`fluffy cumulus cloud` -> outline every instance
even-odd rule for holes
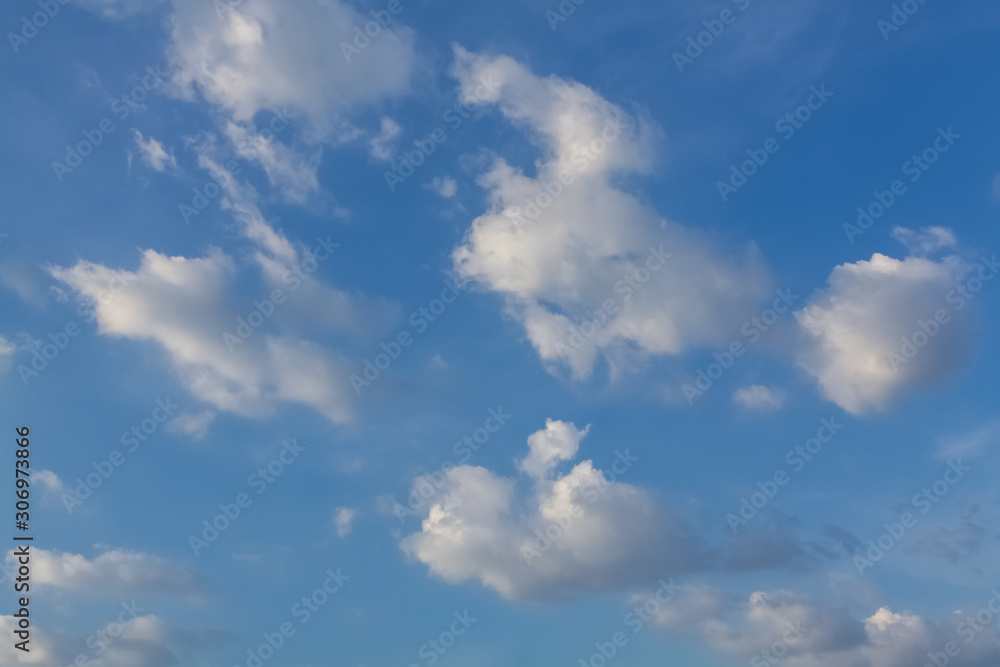
[[[205,592],[206,585],[204,581],[181,565],[147,553],[115,549],[104,552],[89,560],[84,555],[44,550],[31,551],[33,580],[39,584],[66,590],[119,595],[136,595],[151,592],[195,596]],[[8,552],[8,565],[14,560],[13,552]]]
[[[791,667],[895,667],[932,664],[931,654],[955,667],[987,667],[1000,661],[1000,639],[993,628],[974,621],[972,614],[958,612],[946,623],[938,624],[907,612],[895,613],[884,607],[862,621],[854,618],[845,611],[786,591],[755,592],[742,602],[702,586],[689,586],[671,603],[659,609],[655,622],[669,633],[688,638],[696,637],[715,650],[749,661],[753,667],[762,667],[780,662]],[[953,642],[950,655],[944,653],[949,642]]]
[[[962,353],[968,343],[970,299],[964,280],[972,268],[955,254],[937,260],[913,254],[901,260],[877,253],[871,259],[836,266],[829,276],[827,287],[815,293],[796,317],[804,340],[800,355],[801,367],[815,377],[824,396],[853,414],[883,409],[904,389],[938,380],[962,361]],[[931,230],[923,234],[896,234],[914,251],[924,252],[951,244],[951,236]]]
[[[401,546],[408,555],[426,564],[434,574],[453,584],[474,579],[509,599],[562,599],[580,592],[608,590],[650,581],[674,573],[703,567],[708,559],[700,541],[679,518],[645,490],[618,480],[634,462],[627,449],[618,453],[605,473],[588,460],[578,463],[562,475],[555,473],[558,465],[575,457],[580,439],[587,433],[568,423],[549,420],[545,429],[532,434],[528,440],[529,452],[518,465],[529,477],[530,492],[519,494],[517,480],[501,477],[483,468],[465,465],[452,468],[438,478],[417,478],[413,488],[435,487],[439,488],[420,531],[405,538]]]
[[[518,462],[518,468],[534,479],[544,479],[554,468],[558,462],[570,460],[576,456],[580,442],[587,434],[590,427],[581,430],[576,428],[572,423],[548,419],[546,423],[546,428],[530,435],[528,439],[529,453],[525,458]]]
[[[649,171],[660,132],[640,116],[630,115],[582,84],[553,77],[538,77],[510,57],[490,57],[457,50],[455,70],[463,101],[495,105],[508,120],[525,129],[542,154],[531,175],[499,158],[478,179],[489,195],[490,209],[474,220],[461,245],[452,253],[457,274],[505,297],[507,310],[523,325],[529,339],[551,370],[568,370],[575,380],[587,379],[602,356],[616,373],[642,356],[676,354],[692,346],[727,342],[769,287],[769,279],[754,247],[726,255],[698,230],[663,220],[637,197],[618,187],[619,176]]]
[[[373,19],[342,0],[287,4],[271,0],[244,0],[238,3],[173,0],[169,54],[175,87],[186,97],[200,96],[229,112],[236,121],[249,121],[258,111],[279,109],[288,106],[305,114],[314,129],[323,134],[340,131],[343,117],[355,105],[369,103],[408,91],[416,61],[413,32],[399,23],[399,18],[372,38],[358,53],[354,53],[355,30]]]

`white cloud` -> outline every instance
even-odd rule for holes
[[[784,591],[770,592],[755,592],[742,604],[707,587],[695,585],[684,588],[677,598],[658,612],[655,620],[663,628],[672,633],[687,637],[697,637],[714,649],[744,658],[752,655],[778,641],[791,627],[799,631],[799,637],[788,651],[793,655],[821,651],[838,651],[858,645],[864,637],[860,624],[843,611],[824,606]]]
[[[706,566],[708,560],[701,544],[684,523],[647,491],[615,479],[620,474],[627,474],[627,450],[611,464],[611,476],[593,467],[591,460],[580,462],[564,475],[551,480],[543,471],[558,461],[572,456],[584,432],[567,423],[549,421],[545,429],[530,436],[529,468],[539,474],[532,481],[532,491],[521,499],[516,493],[515,480],[499,477],[484,468],[464,465],[447,470],[442,479],[417,478],[413,489],[440,487],[420,531],[405,538],[401,545],[406,554],[428,565],[432,573],[453,584],[475,579],[509,599],[560,599],[582,592],[611,590]]]
[[[554,468],[558,462],[570,460],[576,456],[580,442],[589,432],[589,426],[582,430],[578,429],[571,423],[551,419],[547,419],[545,429],[531,434],[528,438],[529,454],[522,460],[518,462],[518,468],[536,480],[544,480]]]
[[[80,652],[85,643],[84,638],[73,638],[60,633],[53,633],[35,623],[31,629],[30,653],[15,649],[11,640],[0,645],[0,665],[36,664],[48,666],[76,664],[80,656],[87,656],[86,667],[174,667],[182,657],[191,658],[192,651],[218,649],[226,643],[228,637],[220,631],[186,631],[173,627],[155,615],[142,615],[144,609],[133,600],[123,604],[102,629],[104,634],[89,636],[86,651]],[[0,616],[0,632],[11,638],[19,620],[12,616]]]
[[[0,358],[4,358],[9,357],[15,353],[18,347],[13,343],[12,343],[2,336],[0,336]]]
[[[147,553],[122,550],[108,550],[89,560],[83,555],[37,549],[32,551],[33,580],[40,584],[71,591],[109,593],[115,595],[128,595],[154,592],[196,596],[202,594],[206,589],[205,582],[181,565]],[[8,555],[8,564],[13,557],[12,550]]]
[[[316,172],[322,157],[322,144],[350,141],[364,134],[351,124],[354,111],[408,93],[418,65],[414,32],[394,17],[389,27],[381,26],[368,14],[341,0],[327,0],[289,5],[273,0],[252,0],[204,2],[200,0],[173,0],[162,3],[168,10],[169,35],[166,50],[170,80],[169,93],[187,100],[204,99],[219,109],[223,128],[241,158],[255,160],[265,171],[270,182],[286,201],[302,204],[320,190]],[[85,7],[108,18],[120,18],[160,4],[153,0],[84,0]],[[135,129],[135,141],[144,162],[158,171],[177,166],[174,158],[157,139],[146,139]],[[376,25],[380,31],[357,53],[355,31]],[[254,129],[254,117],[264,110],[278,114],[259,134]],[[301,118],[294,132],[286,130],[290,118]],[[382,130],[400,130],[391,120],[385,119]],[[292,137],[309,148],[292,148]],[[279,141],[275,136],[283,131],[288,141]]]
[[[161,142],[151,137],[144,140],[142,133],[139,130],[133,129],[133,135],[136,146],[143,161],[149,166],[155,170],[161,172],[165,171],[167,167],[176,168],[177,164],[174,155],[166,151]]]
[[[786,393],[779,389],[773,389],[758,384],[737,389],[733,395],[734,402],[748,409],[760,411],[774,411],[782,408],[786,398]]]
[[[455,179],[447,176],[443,177],[434,177],[428,187],[442,197],[448,199],[454,197],[457,192],[457,183]]]
[[[209,631],[190,632],[176,629],[155,615],[139,616],[128,624],[121,636],[108,644],[103,652],[86,663],[90,667],[171,667],[178,664],[181,656],[190,656],[192,650],[207,648],[218,648],[225,642],[222,633]]]
[[[163,23],[169,26],[166,52],[170,79],[168,93],[187,100],[203,99],[218,108],[222,127],[241,158],[254,160],[264,169],[271,184],[285,201],[302,204],[320,190],[317,175],[324,143],[337,144],[364,136],[352,123],[352,116],[358,109],[409,93],[414,75],[419,67],[414,33],[395,16],[389,26],[382,26],[367,13],[342,0],[326,0],[288,5],[277,0],[204,1],[198,0],[172,0],[162,3],[170,14]],[[85,7],[108,18],[120,18],[157,5],[157,0],[84,0]],[[140,132],[133,131],[143,160],[158,172],[177,165],[175,159],[155,138],[144,141]],[[254,128],[254,116],[263,111],[273,111],[277,117],[258,133]],[[360,51],[354,46],[358,31],[368,42]],[[298,118],[294,132],[286,130],[290,118]],[[284,143],[275,136],[286,131]],[[335,214],[343,211],[333,204]],[[379,31],[372,37],[371,26]]]
[[[259,111],[280,109],[289,106],[304,113],[321,136],[342,132],[342,115],[354,107],[407,92],[416,63],[413,31],[396,23],[381,31],[362,52],[347,59],[340,44],[353,44],[355,26],[362,26],[372,18],[340,0],[325,0],[290,5],[272,0],[245,0],[231,9],[227,3],[207,3],[200,0],[174,0],[169,54],[175,87],[188,98],[198,92],[208,101],[229,111],[236,121],[247,122]]]
[[[381,118],[381,126],[380,133],[371,139],[369,143],[369,151],[372,158],[381,161],[392,161],[395,151],[393,143],[401,133],[401,128],[394,120],[388,117]]]
[[[727,257],[701,232],[665,221],[637,197],[617,187],[619,175],[650,170],[660,132],[641,117],[633,118],[586,86],[553,77],[538,77],[508,57],[491,58],[457,49],[455,70],[462,100],[496,104],[506,118],[524,128],[543,154],[532,177],[499,158],[479,180],[489,195],[489,210],[474,220],[462,244],[452,253],[456,273],[504,296],[509,313],[522,323],[531,342],[551,370],[568,369],[575,380],[588,379],[600,354],[609,362],[613,373],[633,365],[637,357],[680,353],[691,346],[727,343],[769,289],[769,279],[754,247]],[[608,300],[614,300],[616,310],[605,324],[595,312]],[[601,326],[575,341],[570,328],[587,329],[596,318]],[[560,185],[560,176],[573,178],[571,186]],[[669,259],[656,254],[661,247]]]
[[[323,283],[319,278],[319,265],[306,265],[317,257],[319,248],[298,247],[268,223],[257,204],[257,193],[251,186],[238,182],[227,174],[221,164],[211,155],[213,148],[209,145],[199,149],[199,164],[211,173],[218,182],[227,183],[221,205],[230,212],[241,226],[244,236],[258,246],[254,258],[263,275],[273,287],[295,293],[281,309],[283,316],[303,326],[317,326],[330,331],[349,334],[360,339],[370,339],[398,320],[401,315],[399,305],[383,299],[370,299],[360,294],[350,294]],[[336,248],[321,249],[327,256],[325,262],[338,252]],[[323,241],[328,245],[333,242],[329,233]]]
[[[920,229],[919,231],[897,226],[892,230],[892,236],[906,248],[911,255],[924,257],[944,248],[956,248],[958,242],[952,230],[941,227],[929,227]]]
[[[177,415],[168,423],[166,427],[168,431],[185,435],[195,440],[200,440],[204,438],[215,419],[216,412],[209,410],[200,412],[196,414],[188,413],[181,413]]]
[[[296,151],[280,142],[275,138],[256,131],[250,123],[238,123],[230,121],[225,125],[225,132],[241,158],[254,160],[263,168],[268,178],[270,185],[278,191],[283,199],[290,202],[304,204],[310,196],[320,191],[317,172],[323,152],[318,147],[305,154]],[[285,119],[278,119],[286,125],[289,121]]]
[[[249,417],[269,416],[280,402],[299,403],[313,408],[335,423],[349,422],[353,412],[353,391],[348,384],[349,366],[343,356],[290,333],[291,328],[312,327],[365,340],[399,318],[399,305],[387,301],[349,294],[323,283],[318,277],[320,263],[330,259],[337,249],[330,236],[318,239],[314,248],[295,244],[269,224],[256,204],[256,190],[235,180],[211,157],[211,146],[199,148],[199,164],[224,185],[221,206],[232,213],[246,239],[256,246],[253,258],[270,287],[262,298],[280,289],[285,301],[272,306],[275,320],[283,326],[263,322],[246,337],[237,335],[238,317],[249,318],[242,298],[235,307],[228,293],[237,273],[232,259],[215,249],[203,258],[170,257],[146,249],[138,271],[118,271],[84,260],[69,268],[50,267],[51,274],[94,305],[99,331],[105,335],[158,342],[167,352],[182,383],[197,397],[218,409]],[[111,295],[108,288],[115,280],[126,285]]]
[[[349,422],[353,412],[353,392],[348,383],[349,365],[342,355],[291,333],[306,328],[368,340],[399,319],[399,306],[383,299],[371,299],[334,288],[319,280],[321,263],[336,255],[338,246],[329,235],[316,239],[311,247],[294,243],[267,222],[257,204],[257,193],[251,186],[239,182],[216,161],[214,138],[209,137],[197,147],[199,165],[210,172],[223,189],[220,206],[235,218],[244,237],[256,246],[252,258],[269,286],[261,296],[262,302],[276,290],[282,292],[283,302],[272,303],[259,324],[239,325],[238,317],[251,321],[243,297],[236,301],[230,295],[238,272],[232,259],[216,249],[202,258],[169,257],[150,249],[143,252],[141,265],[135,272],[121,271],[81,259],[72,267],[49,267],[50,274],[73,289],[82,300],[92,303],[100,332],[110,336],[157,342],[169,354],[175,373],[190,392],[216,408],[252,418],[270,415],[280,402],[299,403],[313,408],[335,423]],[[257,157],[281,172],[295,160],[273,145],[270,153],[255,143]],[[275,177],[277,183],[289,187],[298,177]],[[236,125],[229,124],[234,142],[244,136]],[[197,436],[199,420],[187,423]],[[111,284],[125,286],[109,291]]]
[[[54,664],[63,664],[55,662],[55,651],[48,633],[41,631],[36,627],[31,629],[30,641],[28,645],[30,651],[26,652],[15,648],[14,643],[23,641],[14,634],[18,627],[19,619],[13,616],[6,616],[0,615],[0,630],[7,641],[0,642],[0,664],[6,666],[22,664],[34,664],[49,667]]]
[[[795,314],[805,342],[800,352],[800,364],[818,380],[823,395],[853,414],[884,409],[892,398],[907,388],[939,379],[960,363],[968,337],[967,307],[959,312],[947,297],[967,271],[967,265],[955,255],[936,261],[915,256],[900,260],[876,253],[871,260],[836,266],[829,277],[827,287],[814,294],[804,308]],[[909,359],[897,364],[887,355],[896,354],[902,359],[903,337],[911,338],[921,330],[920,323],[932,321],[940,309],[951,318],[948,323],[937,326],[937,333]]]
[[[333,520],[338,537],[345,537],[350,533],[354,519],[357,517],[358,512],[355,508],[340,507],[335,510]]]
[[[82,260],[70,268],[52,268],[52,275],[74,289],[84,298],[93,302],[100,332],[104,335],[156,342],[166,350],[182,383],[197,397],[219,409],[250,417],[270,415],[279,401],[307,404],[337,424],[350,419],[350,388],[346,382],[347,364],[338,356],[327,353],[316,344],[291,337],[257,333],[230,352],[222,333],[235,331],[237,315],[229,305],[225,294],[235,270],[231,259],[217,251],[203,258],[169,257],[148,249],[137,272],[123,272],[129,285],[112,299],[100,302],[102,292],[117,273],[104,266]]]
[[[65,490],[63,482],[54,472],[47,470],[38,470],[33,473],[34,482],[44,490],[47,498],[57,498],[61,497]]]
[[[701,586],[690,586],[675,600],[661,608],[655,619],[659,626],[671,633],[686,639],[696,637],[714,649],[760,665],[772,664],[768,656],[780,658],[787,667],[898,667],[928,663],[928,652],[941,653],[948,642],[957,640],[956,627],[967,615],[959,612],[945,624],[936,624],[908,612],[894,613],[885,606],[863,621],[856,620],[845,611],[786,591],[754,592],[745,603],[738,601]],[[987,667],[1000,661],[1000,641],[991,627],[967,641],[955,641],[961,652],[947,663],[956,667]]]

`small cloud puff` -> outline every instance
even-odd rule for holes
[[[739,405],[747,409],[765,412],[778,410],[782,408],[786,398],[786,394],[783,390],[770,388],[760,385],[753,385],[737,389],[733,395],[733,401]]]

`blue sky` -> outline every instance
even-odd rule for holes
[[[31,653],[0,645],[0,664],[135,666],[645,665],[859,667],[935,664],[986,666],[1000,662],[996,469],[1000,431],[995,396],[1000,184],[996,31],[1000,16],[994,4],[727,1],[466,3],[231,0],[45,0],[5,6],[2,124],[4,222],[0,227],[0,377],[5,425],[31,427],[34,534]],[[4,579],[5,615],[14,613],[14,593]]]

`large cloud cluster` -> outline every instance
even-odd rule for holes
[[[403,540],[404,552],[428,565],[432,572],[452,584],[475,579],[510,599],[560,599],[585,591],[600,591],[641,584],[670,574],[705,567],[707,551],[687,525],[649,492],[619,480],[636,461],[627,449],[619,451],[606,472],[594,467],[592,461],[582,461],[563,474],[556,473],[557,466],[576,457],[580,441],[588,433],[567,422],[548,420],[545,428],[528,437],[529,452],[517,465],[530,479],[531,491],[521,498],[516,480],[498,476],[481,467],[463,465],[448,470],[420,531]],[[431,478],[418,478],[413,487],[435,484]]]
[[[522,324],[531,343],[552,369],[565,368],[578,380],[589,378],[600,355],[616,373],[646,355],[677,354],[693,346],[727,342],[769,287],[768,275],[754,248],[726,255],[700,231],[667,221],[619,184],[619,176],[649,171],[660,131],[641,117],[630,115],[586,86],[553,77],[538,77],[510,58],[478,55],[457,49],[455,70],[462,100],[496,105],[505,117],[526,131],[542,153],[531,175],[498,158],[479,181],[489,194],[490,209],[474,220],[462,244],[452,253],[457,274],[505,297],[507,309]]]

